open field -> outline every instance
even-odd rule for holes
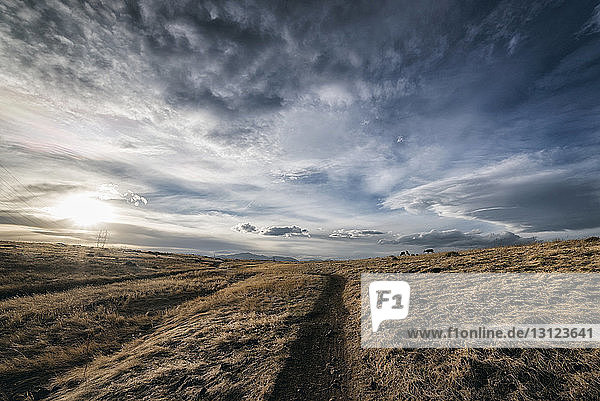
[[[598,399],[600,392],[600,349],[441,349],[369,350],[360,348],[360,272],[600,272],[600,240],[591,239],[415,256],[391,257],[349,261],[291,263],[255,261],[224,261],[205,257],[45,244],[0,242],[0,400],[41,399],[64,400],[123,399],[276,400],[383,399],[496,399],[519,400],[548,399]]]

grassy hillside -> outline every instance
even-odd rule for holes
[[[428,349],[382,350],[360,348],[360,272],[600,272],[600,240],[592,239],[416,256],[407,256],[333,262],[306,262],[226,261],[194,256],[45,244],[0,242],[0,400],[39,399],[67,400],[126,399],[288,400],[341,399],[595,399],[600,392],[600,349]]]

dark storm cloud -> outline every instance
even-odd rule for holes
[[[408,246],[412,245],[436,247],[451,247],[466,248],[489,247],[520,245],[535,242],[535,237],[525,238],[510,232],[506,232],[499,234],[490,234],[484,235],[480,233],[464,232],[457,230],[453,230],[439,231],[433,230],[429,232],[402,236],[391,239],[381,239],[378,243],[382,245],[395,244]]]
[[[2,21],[10,24],[12,36],[32,46],[39,44],[48,53],[68,52],[73,60],[82,60],[95,67],[94,74],[76,69],[76,64],[47,66],[46,73],[67,82],[74,79],[83,85],[96,86],[100,70],[116,72],[109,49],[89,48],[90,34],[85,29],[85,20],[91,20],[105,31],[94,32],[119,50],[127,44],[127,51],[142,57],[155,74],[151,79],[156,79],[166,86],[165,98],[176,103],[210,105],[228,110],[246,110],[280,108],[285,100],[293,98],[310,83],[319,82],[363,80],[370,85],[362,89],[367,99],[400,99],[419,87],[431,73],[458,73],[457,68],[465,68],[465,60],[477,64],[482,73],[472,76],[476,82],[460,82],[468,95],[494,69],[505,68],[518,74],[512,76],[498,75],[489,84],[487,93],[504,102],[520,98],[518,94],[534,76],[554,67],[572,50],[569,45],[586,45],[586,39],[578,39],[574,34],[584,28],[584,32],[595,32],[597,10],[590,1],[568,6],[561,2],[485,2],[429,1],[421,2],[401,1],[373,3],[368,1],[356,2],[349,8],[346,2],[277,2],[253,1],[242,4],[225,1],[219,2],[135,0],[126,3],[65,1],[60,2],[36,2],[30,6],[9,2]],[[552,36],[565,39],[559,44],[542,36],[554,19],[562,23],[553,25]],[[117,27],[127,33],[131,42],[119,42],[109,32]],[[456,97],[457,92],[441,93],[438,99],[446,104]],[[540,54],[547,54],[548,63],[541,65]],[[40,57],[25,52],[22,57]],[[510,61],[511,56],[519,57],[519,62]]]
[[[515,111],[518,106],[529,102],[532,107],[544,96],[557,96],[555,87],[567,78],[555,76],[575,49],[595,48],[597,42],[592,40],[597,13],[592,2],[565,3],[561,2],[476,2],[436,1],[354,2],[350,8],[345,2],[271,2],[253,1],[242,4],[225,1],[219,2],[136,0],[126,2],[65,2],[8,3],[2,21],[10,27],[10,33],[17,42],[12,50],[27,68],[36,67],[42,76],[80,92],[91,89],[102,90],[118,77],[150,83],[158,88],[166,102],[175,106],[206,107],[225,114],[238,113],[234,119],[243,126],[224,126],[212,133],[215,138],[231,137],[246,141],[259,135],[261,129],[243,132],[257,123],[251,119],[264,111],[278,110],[297,101],[316,86],[334,84],[344,88],[354,99],[375,107],[370,129],[373,135],[393,136],[399,119],[411,115],[438,116],[475,107],[495,121],[499,111]],[[598,51],[581,55],[569,72],[597,83],[598,70],[590,64]],[[92,21],[96,27],[93,33],[86,29],[87,21]],[[136,57],[136,64],[124,69],[131,57]],[[591,105],[593,100],[579,97],[579,101]],[[436,138],[420,134],[423,141]],[[510,142],[503,134],[498,140]],[[446,131],[446,139],[455,134]],[[545,132],[541,139],[554,134]],[[587,34],[577,35],[582,28]]]
[[[377,4],[358,2],[347,8],[344,2],[310,3],[249,2],[243,5],[236,2],[220,2],[132,0],[124,7],[122,2],[83,2],[66,0],[61,2],[41,1],[31,5],[9,1],[2,21],[9,24],[12,37],[26,44],[16,53],[24,64],[37,66],[43,75],[70,87],[102,89],[106,84],[107,73],[127,78],[127,74],[141,72],[124,70],[118,65],[133,54],[142,59],[141,68],[153,72],[147,79],[164,88],[163,97],[170,104],[209,107],[224,112],[255,112],[281,108],[286,101],[294,100],[311,85],[333,81],[347,82],[355,92],[362,90],[366,98],[396,98],[403,95],[397,89],[419,78],[415,72],[442,58],[450,43],[466,35],[460,24],[463,13],[476,15],[482,13],[471,6],[460,6],[451,2],[428,2],[438,7],[406,1]],[[64,54],[70,59],[83,62],[83,70],[75,63],[64,63],[52,56],[53,62],[43,64],[42,57]],[[353,87],[355,78],[368,81],[367,87]],[[85,30],[89,20],[95,24],[96,31]],[[411,76],[398,78],[405,69]],[[122,41],[114,33],[125,34]],[[437,20],[443,24],[430,25]]]
[[[265,227],[260,230],[260,235],[271,236],[310,236],[308,230],[295,225],[291,226],[275,226]]]
[[[165,86],[165,97],[168,103],[180,106],[208,107],[223,113],[234,112],[268,111],[282,106],[286,89],[294,82],[288,70],[282,67],[282,62],[287,58],[286,43],[278,26],[273,24],[275,18],[270,9],[258,5],[243,7],[233,2],[204,3],[193,1],[166,2],[162,1],[131,1],[129,10],[134,30],[143,38],[143,47],[148,55],[148,61]]]

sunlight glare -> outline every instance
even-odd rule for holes
[[[68,197],[58,204],[53,210],[53,214],[60,219],[71,219],[77,226],[90,227],[100,223],[107,222],[113,217],[113,211],[111,206],[106,201],[102,201],[96,198],[86,194],[81,194]]]

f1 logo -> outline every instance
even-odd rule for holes
[[[386,320],[399,320],[404,319],[408,316],[410,297],[410,285],[404,281],[375,281],[370,283],[369,288],[369,294],[372,328],[373,333],[378,331],[381,323]]]

